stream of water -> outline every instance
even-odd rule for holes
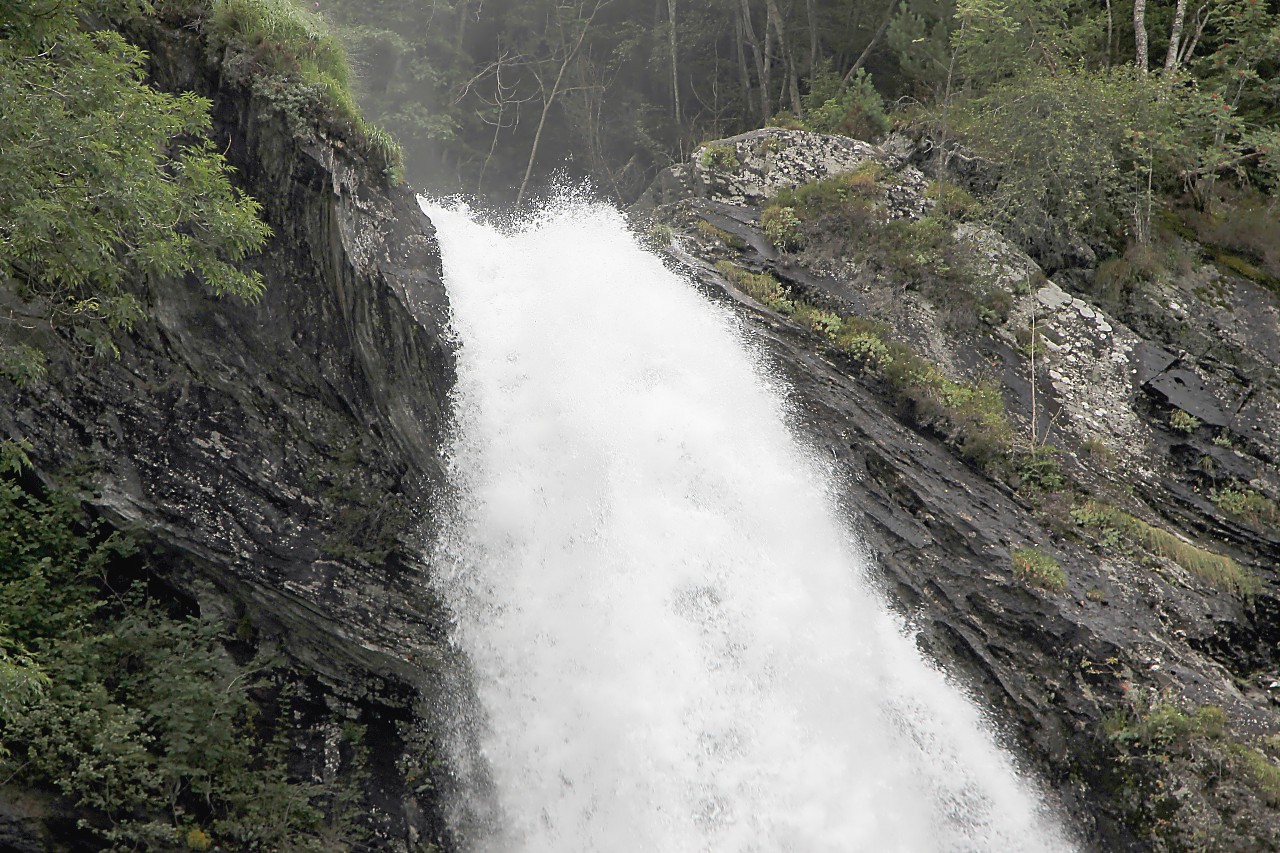
[[[786,395],[729,311],[711,304],[639,246],[618,212],[605,205],[566,197],[515,229],[493,227],[459,207],[422,201],[439,232],[459,351],[455,438],[448,463],[460,502],[439,546],[440,590],[455,614],[454,639],[471,664],[480,723],[469,755],[453,759],[482,767],[486,782],[468,795],[489,809],[466,842],[476,853],[527,853],[925,851],[1065,851],[1071,848],[971,702],[923,657],[867,581],[868,566],[833,500],[832,475],[789,429]]]

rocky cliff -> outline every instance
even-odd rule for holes
[[[1111,299],[1087,247],[1043,258],[1049,271],[974,217],[964,188],[929,178],[935,162],[900,136],[878,146],[839,137],[769,128],[709,144],[661,177],[636,207],[654,239],[708,293],[738,306],[792,387],[803,433],[843,471],[843,496],[894,601],[930,652],[991,708],[1003,737],[1046,778],[1090,850],[1275,849],[1280,845],[1280,580],[1276,500],[1280,486],[1280,395],[1275,362],[1280,293],[1216,265],[1203,248],[1182,240],[1184,264],[1128,286],[1124,300]]]
[[[152,80],[165,91],[195,91],[214,102],[214,139],[237,170],[236,182],[261,203],[275,236],[251,265],[266,277],[266,294],[255,306],[216,298],[192,282],[154,281],[141,296],[150,318],[119,339],[119,358],[93,358],[75,338],[6,293],[3,310],[25,319],[26,339],[49,356],[47,377],[20,389],[1,381],[0,434],[30,440],[35,473],[46,483],[77,478],[89,508],[114,528],[132,531],[143,545],[146,581],[177,609],[224,623],[239,655],[273,658],[267,685],[254,689],[293,725],[287,736],[293,774],[331,789],[341,780],[356,780],[359,811],[376,849],[423,850],[444,845],[431,704],[451,665],[441,643],[445,621],[428,590],[419,547],[441,479],[439,445],[453,373],[452,353],[443,331],[448,308],[432,229],[406,188],[388,189],[379,170],[359,156],[338,132],[289,114],[288,103],[232,75],[192,29],[148,24],[132,35],[149,53]],[[4,807],[7,844],[20,848],[95,849],[96,842],[65,825],[49,834],[58,813],[17,802],[9,794]],[[343,727],[362,726],[359,768]]]

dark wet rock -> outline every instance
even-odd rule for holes
[[[420,547],[442,479],[439,449],[453,373],[453,353],[442,332],[448,311],[434,233],[408,189],[386,189],[380,174],[336,137],[317,129],[302,134],[274,104],[245,85],[229,80],[190,30],[160,28],[134,34],[151,54],[151,74],[162,89],[202,93],[214,101],[214,140],[237,169],[236,181],[262,203],[274,234],[267,249],[250,263],[265,276],[267,292],[256,306],[214,297],[190,281],[155,281],[142,297],[151,318],[120,339],[120,358],[94,359],[75,338],[30,315],[28,340],[50,356],[47,378],[20,389],[1,380],[0,435],[29,439],[37,471],[47,480],[70,475],[84,478],[88,506],[111,525],[140,533],[152,564],[164,568],[153,582],[190,610],[224,621],[256,651],[277,654],[285,661],[276,678],[294,692],[284,712],[297,722],[293,768],[302,779],[328,784],[353,772],[346,757],[333,748],[344,724],[364,725],[369,763],[363,806],[377,849],[405,850],[447,845],[436,761],[437,699],[454,665],[442,639],[446,621],[430,590]],[[15,850],[16,800],[4,799],[0,827]],[[6,295],[3,309],[21,317],[32,309]]]
[[[1134,745],[1126,727],[1146,709],[1220,707],[1237,746],[1280,734],[1280,591],[1278,534],[1226,515],[1211,499],[1213,487],[1234,482],[1275,498],[1277,408],[1272,374],[1278,350],[1262,351],[1278,326],[1260,320],[1220,338],[1212,359],[1189,354],[1183,337],[1159,335],[1132,313],[1119,316],[1046,278],[1042,266],[991,229],[965,224],[955,234],[970,245],[981,283],[1008,293],[1007,317],[966,329],[945,322],[931,298],[884,273],[869,274],[856,256],[810,245],[795,253],[777,251],[758,229],[760,197],[736,189],[752,177],[725,177],[723,191],[666,177],[665,189],[636,210],[673,226],[670,256],[708,293],[738,306],[792,389],[798,425],[818,452],[835,460],[846,506],[879,570],[887,597],[919,632],[919,643],[990,707],[1000,733],[1045,777],[1089,850],[1175,850],[1195,841],[1220,849],[1273,849],[1280,844],[1280,810],[1260,791],[1223,743],[1197,735],[1162,749]],[[770,272],[796,295],[827,308],[889,324],[892,333],[956,380],[999,382],[1011,420],[1023,435],[1030,434],[1032,387],[1036,387],[1037,433],[1058,445],[1071,484],[1064,493],[1034,493],[963,460],[948,437],[914,415],[886,384],[821,337],[739,291],[714,266],[723,259],[752,272]],[[1223,591],[1161,553],[1112,540],[1075,522],[1069,511],[1092,496],[1115,502],[1182,539],[1234,557],[1259,582],[1256,594],[1246,598]],[[1066,590],[1053,594],[1016,580],[1010,553],[1029,546],[1052,554],[1067,573]],[[1180,291],[1186,324],[1196,329],[1223,321]],[[913,159],[897,150],[866,155],[889,170]],[[1043,340],[1032,372],[1025,347],[1031,323]],[[1277,303],[1246,289],[1255,312],[1267,318]],[[1188,433],[1170,426],[1174,410],[1194,417],[1199,425]],[[697,226],[703,219],[729,239]]]

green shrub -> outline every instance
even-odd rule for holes
[[[713,144],[704,146],[699,156],[699,161],[703,168],[714,171],[725,172],[735,171],[740,165],[735,145],[725,144]]]
[[[972,249],[954,237],[954,222],[936,207],[933,215],[915,219],[908,217],[891,219],[885,205],[885,165],[870,159],[857,169],[780,191],[763,207],[762,224],[771,240],[784,249],[810,244],[829,246],[832,254],[853,253],[871,270],[921,289],[945,316],[966,328],[978,319],[980,312],[978,290],[984,292],[974,269]],[[986,312],[993,321],[1001,318],[1001,297],[992,297]],[[1007,313],[1013,301],[1005,296],[1003,312]]]
[[[762,212],[760,218],[762,230],[774,246],[783,251],[792,252],[802,248],[804,241],[800,228],[801,223],[792,207],[780,206],[767,206]]]
[[[726,260],[716,263],[716,269],[733,285],[765,306],[784,315],[790,315],[795,311],[796,305],[789,297],[791,292],[769,273],[752,273]]]
[[[1021,450],[1014,453],[1011,459],[1011,470],[1018,478],[1020,483],[1019,488],[1042,492],[1053,492],[1061,489],[1067,484],[1059,458],[1060,451],[1052,445],[1043,445],[1027,450]]]
[[[861,68],[842,89],[840,76],[835,73],[828,62],[816,71],[810,81],[810,91],[803,97],[803,111],[800,122],[804,129],[820,133],[842,135],[863,139],[874,140],[884,135],[890,128],[883,101],[870,76]]]
[[[849,356],[859,370],[878,373],[904,410],[910,410],[919,425],[941,420],[949,430],[948,438],[966,459],[983,468],[996,471],[1012,451],[1015,438],[998,385],[990,384],[975,385],[951,380],[903,344],[889,340],[886,326],[825,309],[801,299],[769,273],[752,273],[725,259],[716,264],[716,269],[732,285],[770,309],[790,317],[815,332]],[[1037,469],[1044,483],[1049,483],[1052,464],[1042,461]]]
[[[926,190],[926,197],[932,199],[934,203],[933,211],[935,215],[957,222],[966,222],[977,218],[981,212],[981,204],[969,191],[955,184],[940,180],[930,180]]]
[[[349,95],[351,74],[345,50],[321,17],[306,10],[292,0],[215,0],[209,24],[218,35],[237,40],[259,51],[261,60],[270,70],[283,73],[300,70],[308,80],[325,79]]]
[[[1226,714],[1220,706],[1202,705],[1192,714],[1187,714],[1171,703],[1161,702],[1137,713],[1124,713],[1108,717],[1104,722],[1104,730],[1111,740],[1123,743],[1129,743],[1151,748],[1185,747],[1191,739],[1200,738],[1219,740],[1226,737]]]
[[[813,306],[807,303],[797,301],[793,317],[799,322],[828,341],[836,340],[843,326],[842,318],[838,315],[831,311]]]
[[[47,315],[46,326],[68,328],[91,352],[115,355],[114,337],[147,314],[139,289],[145,281],[200,281],[215,293],[255,301],[265,287],[260,274],[243,270],[241,262],[264,245],[271,230],[259,219],[260,205],[231,184],[227,161],[210,139],[210,102],[191,93],[175,95],[160,91],[148,82],[146,54],[118,33],[102,29],[104,13],[127,14],[130,5],[64,0],[52,3],[6,3],[0,19],[0,227],[0,284]],[[40,378],[43,356],[20,340],[17,319],[8,316],[0,345],[0,373],[25,384]]]
[[[1170,427],[1173,431],[1187,435],[1194,433],[1201,425],[1200,420],[1192,415],[1180,409],[1174,409],[1169,416],[1169,423]]]
[[[849,227],[862,227],[863,220],[875,213],[876,207],[874,200],[880,196],[879,180],[885,170],[882,165],[873,161],[869,161],[856,170],[808,182],[797,187],[782,189],[769,202],[768,207],[789,207],[801,221],[809,221],[830,217],[843,221]]]
[[[1275,529],[1280,526],[1280,508],[1275,501],[1256,491],[1249,489],[1227,488],[1211,490],[1210,498],[1217,507],[1224,512],[1242,520],[1259,530]]]
[[[1066,589],[1067,583],[1066,575],[1057,559],[1036,548],[1013,550],[1011,557],[1015,577],[1027,584],[1053,592],[1060,592]]]
[[[670,245],[674,237],[674,231],[670,225],[660,222],[652,222],[645,230],[641,240],[647,245],[656,248],[662,248]]]
[[[1260,746],[1231,731],[1224,708],[1207,704],[1186,712],[1166,699],[1150,705],[1140,697],[1134,708],[1117,711],[1104,718],[1101,730],[1116,749],[1117,769],[1123,768],[1122,777],[1143,766],[1156,771],[1155,785],[1130,788],[1131,793],[1161,815],[1151,826],[1158,838],[1175,825],[1189,805],[1198,812],[1197,819],[1216,811],[1225,824],[1236,815],[1247,816],[1253,809],[1241,808],[1247,798],[1256,798],[1268,807],[1280,806],[1280,768],[1270,751],[1275,748],[1264,739]],[[1247,818],[1236,825],[1246,840],[1237,849],[1269,849],[1271,836]],[[1169,783],[1174,782],[1178,796],[1170,796]],[[1226,792],[1226,798],[1214,802],[1216,792]],[[1186,849],[1180,842],[1167,849]],[[1168,776],[1160,768],[1172,769]]]
[[[1202,211],[1194,210],[1182,211],[1182,218],[1177,223],[1193,233],[1185,235],[1211,248],[1214,260],[1230,271],[1273,288],[1280,288],[1280,220],[1270,199],[1258,193],[1249,193]]]
[[[835,344],[857,362],[861,369],[873,371],[878,370],[893,361],[893,356],[882,338],[870,333],[845,329],[836,339]]]
[[[1280,806],[1280,764],[1261,751],[1245,744],[1233,743],[1228,750],[1235,768],[1248,778],[1260,793],[1267,804],[1273,807]]]
[[[270,688],[263,660],[239,664],[224,649],[219,626],[205,619],[172,616],[139,590],[118,593],[105,584],[120,556],[132,553],[128,542],[89,523],[74,500],[58,492],[41,498],[6,477],[0,477],[0,774],[8,783],[58,792],[79,819],[84,839],[94,838],[101,849],[227,849],[320,850],[335,828],[322,826],[322,813],[313,800],[321,791],[289,777],[288,744],[292,731],[253,702],[249,691]]]

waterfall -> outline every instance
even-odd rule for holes
[[[1070,849],[1028,781],[997,746],[978,709],[922,657],[902,625],[886,610],[868,580],[866,561],[835,507],[831,474],[789,429],[786,397],[730,311],[711,304],[639,245],[617,210],[571,197],[555,202],[517,230],[491,227],[459,208],[422,200],[437,227],[460,346],[450,473],[461,497],[439,545],[439,588],[455,615],[453,638],[470,662],[481,720],[472,757],[486,768],[487,824],[466,841],[470,850],[551,853],[849,851],[1057,851]]]

